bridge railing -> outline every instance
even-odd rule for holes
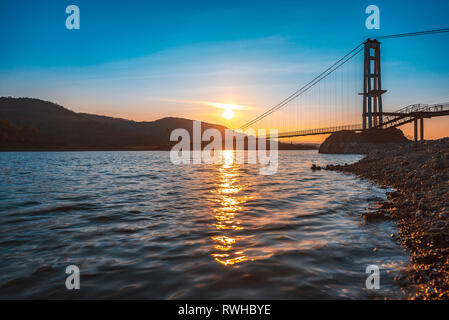
[[[416,104],[407,106],[392,113],[399,113],[403,114],[419,112],[439,112],[447,110],[449,110],[449,103],[444,103],[442,104],[435,104],[431,105],[425,104]]]
[[[403,122],[402,120],[407,118],[411,118],[423,113],[427,113],[431,115],[431,113],[435,113],[448,112],[449,110],[449,103],[445,103],[441,104],[435,104],[431,105],[425,104],[416,104],[407,106],[398,110],[394,112],[384,112],[384,119],[383,124],[377,127],[383,127],[385,128],[395,126]]]

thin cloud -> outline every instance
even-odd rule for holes
[[[190,104],[210,106],[221,109],[243,110],[251,110],[254,108],[249,106],[239,104],[231,103],[216,102],[210,101],[200,100],[178,99],[164,98],[156,97],[152,97],[151,100],[155,100],[164,102],[168,102],[184,104]]]

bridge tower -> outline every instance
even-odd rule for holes
[[[371,128],[377,125],[381,125],[383,121],[382,94],[386,92],[386,90],[382,90],[381,83],[381,65],[380,46],[380,42],[375,39],[367,39],[364,44],[364,77],[363,94],[363,129]]]

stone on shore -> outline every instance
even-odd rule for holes
[[[416,287],[415,299],[449,299],[449,138],[439,140],[391,145],[385,145],[380,149],[375,149],[370,152],[359,162],[349,165],[329,165],[324,169],[352,173],[364,178],[368,178],[379,185],[393,187],[397,191],[387,192],[387,201],[378,205],[377,212],[364,213],[362,218],[366,221],[374,221],[390,218],[397,222],[398,228],[398,234],[394,236],[410,251],[411,259],[411,264],[408,271],[410,279]]]

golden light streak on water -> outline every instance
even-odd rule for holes
[[[214,249],[218,251],[211,254],[215,261],[225,266],[229,266],[248,261],[244,248],[239,247],[239,237],[234,235],[235,232],[245,229],[241,225],[239,218],[239,214],[243,211],[242,205],[247,201],[249,197],[243,196],[238,196],[239,192],[244,191],[245,187],[241,183],[239,179],[238,165],[234,163],[234,151],[228,150],[222,152],[223,161],[223,165],[218,168],[217,173],[217,182],[214,190],[211,191],[216,197],[215,201],[219,204],[219,208],[214,208],[213,212],[216,222],[214,225],[217,230],[223,231],[223,235],[211,237],[215,244]]]

